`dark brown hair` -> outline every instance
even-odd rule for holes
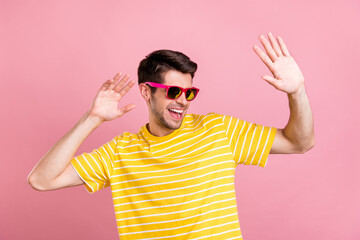
[[[160,50],[154,51],[145,57],[140,63],[138,69],[138,84],[146,82],[150,82],[163,83],[165,73],[170,70],[176,70],[183,73],[190,73],[193,79],[195,73],[197,69],[197,64],[189,59],[190,58],[181,52],[163,49],[164,50]]]

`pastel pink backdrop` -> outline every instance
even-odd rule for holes
[[[212,112],[232,115],[249,121],[281,128],[285,126],[289,113],[286,94],[279,92],[259,77],[270,72],[252,50],[254,44],[261,45],[257,37],[270,31],[283,37],[290,51],[302,69],[315,120],[316,146],[305,155],[270,155],[267,168],[240,166],[236,169],[236,190],[240,223],[245,240],[326,239],[360,239],[359,146],[359,82],[360,2],[356,0],[328,1],[290,1],[286,0],[236,1],[163,1],[0,1],[0,24],[1,136],[0,239],[41,239],[118,239],[110,188],[89,195],[83,186],[38,193],[27,184],[27,176],[34,166],[56,141],[70,129],[89,108],[100,85],[119,71],[128,72],[135,80],[138,62],[151,51],[165,48],[183,51],[200,65],[193,83],[202,90],[189,111],[202,114]],[[124,131],[136,132],[147,120],[147,108],[140,96],[135,86],[126,97],[124,103],[135,103],[137,108],[120,119],[104,124],[90,135],[77,152],[90,151]]]

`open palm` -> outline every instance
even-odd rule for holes
[[[270,44],[267,40],[263,35],[260,35],[259,38],[261,42],[265,49],[266,53],[263,52],[259,47],[255,45],[253,49],[256,53],[269,69],[274,76],[266,75],[261,77],[277,89],[290,94],[294,93],[300,89],[304,84],[304,78],[302,73],[298,65],[295,60],[290,54],[284,42],[280,36],[277,37],[277,41],[275,38],[270,32],[268,35],[270,42]]]
[[[135,83],[134,81],[126,82],[129,78],[128,73],[121,78],[122,74],[118,72],[114,78],[105,82],[99,90],[93,102],[92,107],[90,111],[90,114],[95,117],[102,121],[109,121],[117,118],[123,115],[127,112],[135,108],[134,104],[125,105],[127,106],[118,109],[118,105],[121,100]],[[120,78],[122,79],[119,81]]]

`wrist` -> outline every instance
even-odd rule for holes
[[[84,115],[83,117],[84,121],[88,123],[92,126],[97,127],[101,125],[104,121],[104,120],[98,117],[93,115],[90,111],[87,111]]]
[[[303,96],[306,95],[305,85],[303,83],[297,90],[293,92],[288,94],[288,97],[292,99],[295,99]]]

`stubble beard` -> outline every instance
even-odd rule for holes
[[[175,130],[179,129],[183,120],[183,118],[180,123],[178,126],[171,126],[167,120],[165,118],[164,109],[160,108],[157,108],[157,106],[158,106],[156,101],[154,97],[154,99],[149,101],[151,101],[151,110],[153,114],[158,121],[163,127],[171,130]]]

